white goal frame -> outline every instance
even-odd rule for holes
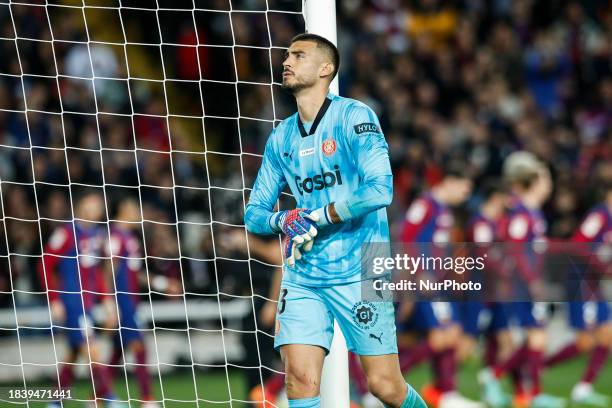
[[[330,352],[325,359],[321,384],[321,408],[327,408],[350,407],[348,365],[348,352],[345,339],[336,321],[334,325],[334,336]],[[303,0],[303,11],[307,32],[320,35],[337,45],[336,8],[335,0]],[[338,79],[337,76],[330,85],[331,93],[339,94]]]

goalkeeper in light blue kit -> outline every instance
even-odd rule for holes
[[[370,391],[389,408],[426,407],[420,396],[404,382],[399,367],[393,305],[389,302],[371,302],[361,299],[361,285],[365,275],[361,270],[361,252],[363,244],[390,241],[385,207],[392,201],[392,179],[387,146],[377,118],[370,108],[358,101],[329,94],[329,85],[339,69],[339,55],[335,46],[325,38],[312,34],[300,34],[293,39],[283,64],[283,88],[292,92],[296,98],[298,112],[281,122],[272,132],[266,145],[263,161],[245,212],[245,224],[250,232],[258,234],[285,234],[284,253],[286,262],[278,306],[275,347],[280,350],[286,373],[287,394],[290,408],[309,408],[320,407],[319,387],[324,357],[331,347],[335,319],[343,332],[349,349],[360,356]],[[287,185],[297,201],[297,209],[274,212],[274,205]]]

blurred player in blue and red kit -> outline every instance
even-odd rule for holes
[[[86,193],[75,200],[74,221],[68,222],[54,231],[45,247],[42,261],[38,266],[38,273],[43,286],[47,289],[52,317],[54,325],[63,327],[69,343],[69,353],[61,367],[59,378],[59,388],[69,388],[74,382],[73,364],[81,357],[91,364],[91,373],[93,378],[95,397],[106,399],[106,407],[122,407],[112,392],[108,367],[101,362],[99,347],[94,330],[92,310],[96,304],[101,303],[105,309],[106,323],[107,330],[117,326],[117,309],[112,296],[104,296],[111,293],[102,261],[108,241],[108,231],[97,224],[105,214],[104,202],[98,193]],[[60,406],[58,401],[49,406]]]
[[[456,390],[457,352],[458,341],[461,331],[455,304],[443,301],[405,301],[399,305],[398,318],[398,329],[402,332],[418,332],[426,334],[426,339],[413,346],[400,348],[400,365],[403,372],[428,359],[432,360],[434,376],[434,386],[426,386],[423,392],[424,399],[431,405],[443,408],[479,407],[484,405],[461,396]],[[400,239],[415,256],[445,256],[448,249],[445,245],[451,242],[454,223],[451,207],[460,205],[469,198],[472,188],[472,181],[465,171],[466,166],[457,162],[450,162],[445,171],[443,179],[420,197],[415,200],[407,211]],[[404,336],[400,333],[400,347]]]
[[[134,371],[140,393],[143,408],[155,408],[159,406],[153,399],[151,387],[151,380],[147,367],[147,357],[145,343],[143,339],[141,326],[138,321],[137,311],[139,302],[140,287],[146,285],[148,280],[146,273],[143,269],[143,257],[140,243],[133,232],[134,228],[140,228],[141,222],[139,203],[132,199],[125,199],[119,203],[111,226],[110,255],[113,263],[112,272],[114,278],[117,301],[119,312],[119,329],[113,339],[113,352],[109,363],[111,378],[115,377],[125,353],[129,352],[133,354],[135,362]],[[168,281],[152,280],[152,289],[165,293],[169,288]]]
[[[526,340],[506,359],[495,364],[493,368],[482,370],[479,380],[484,384],[484,399],[492,407],[506,406],[509,398],[503,394],[498,380],[505,374],[520,373],[526,378],[515,378],[515,405],[536,408],[541,407],[552,408],[566,406],[563,399],[542,393],[541,386],[541,377],[544,366],[543,354],[547,343],[546,329],[547,319],[547,304],[531,300],[543,294],[540,279],[542,260],[537,247],[546,243],[546,221],[541,210],[552,190],[552,183],[549,169],[531,153],[519,150],[506,158],[503,168],[504,177],[511,187],[512,192],[511,203],[502,230],[502,238],[506,244],[506,265],[518,283],[517,301],[508,304],[507,308],[509,315],[526,334]],[[529,386],[529,390],[524,387],[525,379]]]
[[[570,325],[576,332],[576,339],[560,349],[546,360],[546,366],[553,366],[590,352],[590,357],[585,371],[580,381],[574,387],[571,394],[572,403],[604,407],[610,406],[610,398],[595,392],[593,388],[593,384],[607,360],[612,342],[612,323],[610,314],[609,305],[602,296],[600,289],[600,276],[586,276],[586,281],[581,281],[579,299],[568,303]],[[589,210],[587,214],[572,238],[576,250],[592,261],[585,265],[579,264],[596,274],[609,273],[610,261],[610,250],[612,246],[612,181],[603,186],[603,201]],[[572,280],[571,284],[575,287],[577,280]]]
[[[497,180],[489,180],[481,189],[483,200],[468,222],[466,232],[466,242],[479,244],[471,248],[473,255],[485,259],[485,273],[479,277],[472,275],[471,279],[478,278],[483,281],[486,289],[493,278],[498,283],[499,277],[498,270],[504,261],[503,250],[497,244],[500,238],[500,230],[508,201],[508,196],[502,184]],[[512,339],[510,333],[506,308],[500,302],[489,302],[483,299],[465,301],[458,304],[460,318],[463,334],[459,350],[460,362],[472,356],[477,346],[479,334],[484,334],[486,339],[485,365],[490,367],[500,359],[508,356],[512,346]],[[480,327],[483,320],[487,322],[486,327]]]

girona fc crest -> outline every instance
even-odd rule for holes
[[[353,305],[351,312],[353,316],[353,320],[356,325],[365,330],[369,330],[375,326],[379,318],[379,314],[376,307],[373,303],[366,301],[360,301]]]
[[[325,140],[322,145],[322,151],[326,156],[330,156],[334,154],[336,150],[336,143],[333,139],[329,138],[330,139]]]

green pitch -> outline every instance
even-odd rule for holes
[[[197,373],[195,387],[191,372],[185,372],[162,375],[161,382],[158,376],[154,376],[154,386],[156,398],[161,398],[162,383],[166,408],[187,408],[196,407],[195,402],[180,402],[171,400],[196,400],[196,385],[200,401],[199,408],[247,408],[248,405],[238,401],[247,399],[248,390],[241,372],[237,369],[229,372],[229,387],[224,370]],[[571,388],[581,375],[585,364],[585,359],[581,359],[546,371],[544,379],[544,388],[546,392],[560,396],[567,397]],[[479,366],[475,361],[464,365],[461,370],[459,378],[460,391],[469,397],[478,398],[479,390],[476,379]],[[418,389],[431,379],[430,372],[427,365],[423,365],[407,376],[407,380]],[[596,387],[598,391],[612,396],[612,364],[608,363],[600,376]],[[75,387],[75,396],[79,399],[88,399],[91,394],[91,386],[83,382],[78,382]],[[124,379],[115,382],[115,389],[118,397],[125,400],[128,396]],[[138,398],[137,388],[132,378],[129,379],[130,398]],[[65,408],[82,408],[84,403],[73,401],[65,404]],[[29,403],[31,408],[44,408],[46,404],[38,403]],[[134,400],[131,407],[139,407]],[[231,406],[229,401],[231,392]]]

